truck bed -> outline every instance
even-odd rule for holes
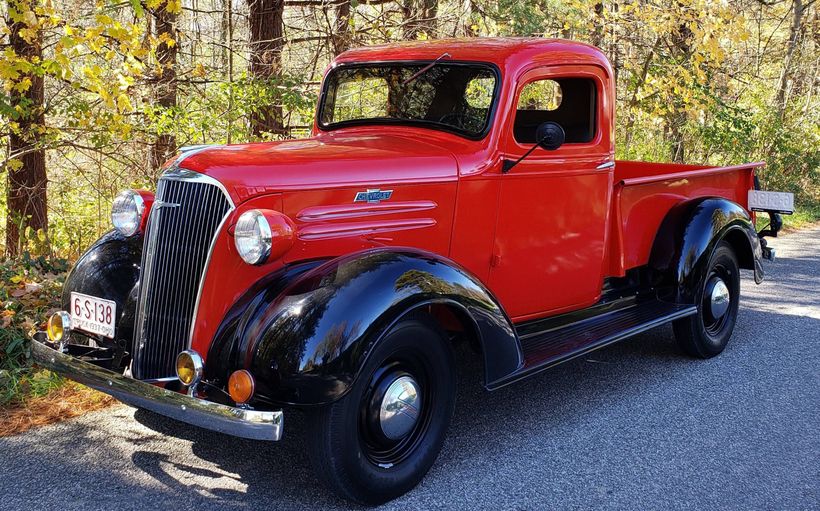
[[[647,264],[655,236],[666,213],[674,206],[683,201],[701,197],[719,196],[733,201],[746,208],[748,191],[754,188],[754,171],[765,164],[760,162],[724,167],[659,163],[617,160],[614,169],[614,185],[611,216],[610,249],[611,259],[610,276],[623,276],[628,269]]]

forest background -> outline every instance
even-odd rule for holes
[[[126,187],[153,188],[160,166],[182,146],[209,143],[233,143],[303,137],[309,134],[321,75],[332,58],[349,48],[405,40],[499,36],[561,37],[588,42],[602,48],[613,64],[617,79],[617,158],[721,165],[763,160],[768,164],[761,176],[765,188],[795,192],[800,212],[793,225],[820,217],[820,17],[816,0],[148,0],[6,0],[0,3],[0,290],[0,404],[21,400],[21,390],[43,393],[58,383],[53,377],[43,378],[42,392],[28,369],[24,338],[53,307],[68,264],[110,227],[109,208],[115,194]]]

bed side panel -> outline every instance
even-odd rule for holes
[[[616,213],[615,217],[620,231],[616,238],[619,244],[612,250],[620,250],[620,257],[611,258],[613,262],[612,275],[623,275],[626,270],[647,264],[655,236],[664,217],[672,207],[684,201],[702,197],[720,197],[728,199],[746,208],[748,191],[753,185],[753,166],[729,170],[715,169],[683,172],[675,175],[667,174],[670,178],[655,180],[643,180],[639,177],[623,179],[616,184]]]

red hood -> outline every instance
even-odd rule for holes
[[[305,139],[276,142],[215,146],[193,151],[178,161],[179,167],[205,174],[218,180],[225,186],[237,204],[257,195],[293,190],[316,189],[364,184],[375,186],[405,182],[420,182],[454,178],[457,174],[457,165],[454,155],[440,143],[434,143],[415,136],[378,133],[374,130],[351,132],[336,132]]]

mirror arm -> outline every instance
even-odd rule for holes
[[[548,137],[545,136],[540,139],[536,141],[534,145],[523,155],[515,161],[504,159],[502,165],[502,173],[506,174],[514,167],[519,163],[529,156],[535,149],[539,147],[542,142]]]

